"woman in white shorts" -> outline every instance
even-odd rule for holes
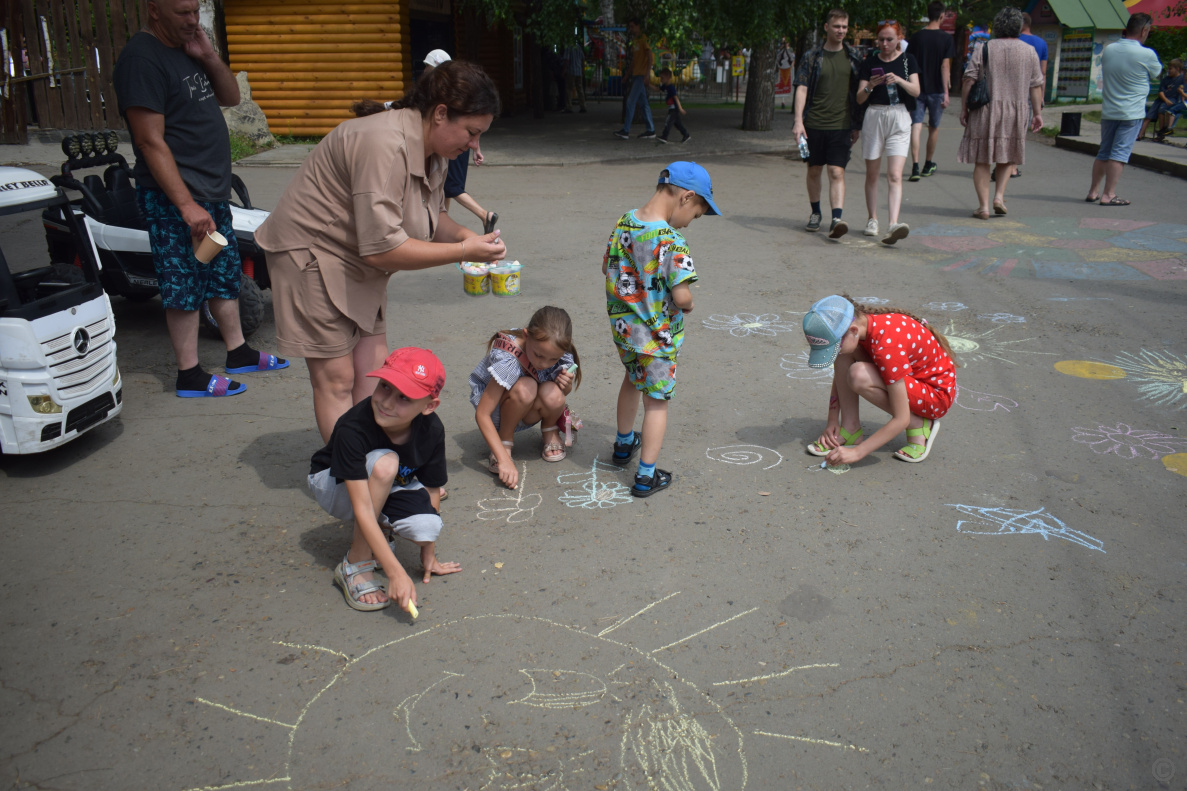
[[[880,234],[877,216],[877,191],[881,159],[884,154],[887,160],[889,230],[881,242],[890,246],[909,234],[909,225],[898,221],[902,194],[902,173],[910,146],[911,118],[916,98],[920,93],[919,68],[913,55],[900,50],[899,43],[903,37],[902,27],[895,20],[884,20],[878,24],[877,39],[878,50],[864,61],[858,73],[857,100],[859,104],[868,104],[862,129],[863,157],[866,161],[865,193],[869,218],[865,232],[868,237]]]

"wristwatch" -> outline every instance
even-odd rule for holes
[[[867,84],[866,88],[865,86],[865,91],[868,95],[872,93],[872,88]]]

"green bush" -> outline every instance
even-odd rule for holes
[[[232,132],[230,134],[231,157],[233,162],[258,153],[262,148],[255,146],[251,139],[244,135]]]

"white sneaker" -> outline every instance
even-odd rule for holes
[[[872,237],[877,236],[879,232],[879,225],[877,219],[870,218],[865,228],[864,235]]]
[[[893,245],[898,241],[907,237],[909,233],[909,226],[905,223],[895,223],[890,226],[888,235],[881,241],[887,245]]]

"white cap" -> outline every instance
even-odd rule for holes
[[[435,49],[428,54],[423,61],[425,65],[435,68],[451,60],[449,54],[440,49]]]

